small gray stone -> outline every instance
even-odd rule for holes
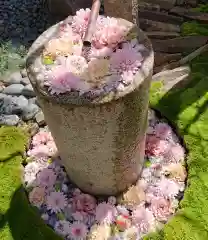
[[[33,118],[39,110],[39,107],[35,104],[28,104],[28,105],[24,110],[22,116],[23,120],[29,120]]]
[[[23,69],[20,70],[20,71],[22,78],[28,77],[27,76],[27,72],[25,68]]]
[[[40,127],[41,126],[45,124],[45,122],[44,115],[42,111],[39,111],[35,116],[36,121]]]
[[[3,93],[10,95],[21,95],[22,91],[24,88],[25,87],[21,84],[13,84],[11,85],[6,87],[3,91]]]
[[[37,104],[38,106],[37,102],[37,98],[35,97],[31,98],[28,99],[29,104]]]
[[[22,95],[23,95],[27,97],[35,97],[36,95],[34,92],[33,88],[31,84],[29,84],[25,86],[22,90]]]
[[[30,82],[28,78],[29,77],[25,77],[21,79],[21,83],[24,85],[26,85],[30,84]]]
[[[19,114],[23,111],[21,109],[16,102],[16,98],[12,96],[1,93],[0,94],[0,114],[10,114],[8,115],[15,114]]]
[[[22,109],[22,111],[27,107],[29,103],[27,98],[26,98],[22,95],[18,97],[17,96],[16,101],[17,105]]]
[[[3,81],[7,86],[13,84],[19,84],[21,81],[22,77],[19,71],[17,72],[15,72],[10,75],[4,79],[3,80]]]
[[[17,125],[20,119],[19,118],[17,115],[0,115],[0,125],[6,125],[13,126]]]

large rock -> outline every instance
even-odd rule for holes
[[[21,95],[22,93],[23,88],[24,90],[24,86],[21,84],[11,84],[13,85],[8,86],[5,88],[4,88],[3,92],[4,94],[13,95]]]
[[[153,4],[151,4],[146,2],[142,2],[140,0],[138,4],[139,9],[148,10],[152,11],[156,11],[159,12],[160,10],[160,5],[156,4],[151,3]]]
[[[158,66],[163,64],[166,63],[173,61],[176,61],[182,58],[182,54],[178,53],[174,54],[169,54],[165,53],[155,52],[155,66]]]
[[[166,92],[173,88],[177,86],[178,87],[183,86],[187,84],[191,78],[190,76],[191,70],[189,66],[182,66],[184,67],[179,67],[172,70],[169,70],[163,71],[154,75],[153,76],[153,81],[157,82],[158,81],[162,81],[163,85],[162,89],[161,90]]]
[[[181,37],[172,39],[164,40],[152,40],[153,47],[155,51],[161,52],[172,53],[180,53],[190,51],[192,51],[204,45],[205,45],[208,40],[208,36],[189,36],[185,37]]]
[[[4,125],[13,126],[17,125],[20,119],[19,118],[17,115],[2,115],[4,114],[0,115],[0,125]]]
[[[176,0],[145,0],[145,2],[147,2],[151,4],[155,4],[159,5],[162,9],[168,10],[174,7],[174,6],[176,2]]]
[[[178,37],[180,37],[180,34],[176,32],[168,32],[156,31],[152,31],[150,32],[146,32],[146,35],[151,39],[170,39]]]
[[[186,8],[178,7],[173,7],[175,8],[171,9],[171,13],[177,14],[177,15],[185,17],[188,19],[195,20],[199,21],[203,23],[208,23],[208,13],[204,13],[191,10],[190,10]]]
[[[163,22],[173,24],[179,25],[183,23],[183,18],[181,17],[175,16],[165,13],[154,11],[155,10],[151,11],[147,10],[139,9],[139,18],[148,19],[154,21]]]
[[[161,22],[149,20],[150,19],[144,19],[140,18],[139,20],[140,24],[140,26],[143,30],[150,31],[154,31],[171,32],[180,32],[180,27],[177,25]]]
[[[145,44],[147,49],[144,61],[132,84],[131,84],[122,91],[111,91],[105,96],[91,101],[83,96],[76,95],[68,92],[67,96],[61,95],[51,95],[40,83],[35,76],[39,73],[35,73],[41,56],[37,53],[34,57],[32,53],[37,51],[40,47],[51,35],[51,33],[56,32],[57,26],[53,26],[36,40],[29,52],[27,62],[27,73],[36,93],[44,114],[47,123],[50,129],[55,141],[63,163],[68,174],[71,180],[76,183],[79,188],[86,192],[97,195],[115,195],[129,188],[139,178],[143,165],[144,159],[145,135],[147,123],[148,109],[148,97],[153,65],[153,52],[149,41],[142,31],[138,30],[138,39],[141,44]],[[129,22],[123,21],[128,26],[133,26]]]

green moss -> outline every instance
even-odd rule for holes
[[[203,24],[193,21],[189,22],[186,22],[182,24],[181,28],[181,32],[183,36],[196,35],[201,35],[208,36],[208,26],[207,24]]]
[[[166,94],[162,92],[163,82],[153,82],[150,93],[150,103],[152,107],[158,110],[174,124],[184,138],[189,154],[187,159],[188,171],[188,187],[185,193],[184,199],[180,202],[180,209],[175,217],[168,222],[161,231],[145,237],[146,240],[208,240],[208,53],[195,59],[191,64],[192,74],[192,79],[187,87],[170,91]],[[25,192],[21,185],[21,170],[22,154],[27,143],[27,138],[23,132],[16,128],[0,127],[0,151],[1,155],[0,170],[0,240],[59,240],[60,238],[49,228],[44,223],[40,218],[35,209],[29,205]]]
[[[153,240],[207,240],[208,238],[208,54],[205,54],[193,61],[191,65],[192,71],[192,80],[188,86],[184,89],[173,90],[164,95],[160,98],[157,96],[151,100],[151,104],[172,122],[179,130],[184,139],[189,151],[189,155],[187,160],[188,166],[188,188],[180,205],[180,210],[176,216],[169,221],[161,232],[150,235],[144,239]]]
[[[14,127],[2,127],[0,130],[0,154],[1,158],[0,167],[0,237],[1,240],[48,240],[46,239],[54,240],[58,240],[62,238],[57,237],[51,229],[46,226],[39,216],[35,209],[34,209],[29,205],[24,191],[21,184],[21,170],[22,172],[21,162],[23,161],[22,154],[24,152],[27,141],[27,137],[25,133]]]
[[[208,4],[199,4],[199,6],[195,8],[193,8],[193,11],[205,13],[208,13]]]

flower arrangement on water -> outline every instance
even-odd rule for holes
[[[127,38],[129,29],[115,18],[110,17],[98,16],[96,23],[95,29],[92,35],[90,50],[87,57],[82,54],[84,37],[86,32],[90,17],[91,9],[80,9],[73,18],[72,22],[69,23],[68,19],[60,23],[58,35],[50,40],[45,46],[42,57],[42,63],[47,66],[45,74],[44,83],[51,94],[61,94],[73,91],[78,91],[80,95],[98,88],[103,88],[113,83],[111,82],[116,80],[115,86],[120,86],[119,89],[122,89],[121,84],[124,86],[131,84],[134,80],[135,76],[142,64],[143,60],[143,56],[142,52],[145,48],[143,45],[139,44],[136,38],[130,40]]]
[[[31,161],[24,167],[24,181],[27,190],[30,203],[40,211],[41,218],[61,236],[66,240],[70,239],[79,240],[104,240],[141,239],[145,235],[160,228],[173,216],[177,209],[185,187],[186,171],[184,164],[185,153],[183,148],[179,143],[174,133],[167,123],[157,121],[152,125],[152,130],[147,134],[145,163],[141,177],[136,184],[128,189],[118,197],[111,196],[105,199],[96,198],[90,194],[84,193],[70,182],[63,167],[61,165],[61,159],[56,157],[51,157],[51,153],[48,150],[42,154],[45,147],[51,146],[55,149],[55,144],[50,132],[40,130],[32,139],[30,147],[27,154],[32,157]]]

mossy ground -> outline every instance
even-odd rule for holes
[[[208,240],[208,53],[191,62],[192,74],[192,79],[187,87],[177,90],[172,90],[165,94],[160,90],[161,84],[159,83],[152,85],[150,102],[152,107],[158,110],[173,123],[183,137],[189,152],[187,161],[188,167],[188,187],[185,193],[184,199],[182,201],[177,215],[164,227],[162,231],[145,238],[149,240]],[[28,203],[24,190],[22,189],[20,173],[21,169],[22,154],[27,143],[27,139],[23,133],[15,128],[10,128],[2,127],[0,130],[0,151],[1,155],[0,162],[0,237],[1,240],[59,240],[59,237],[54,234],[52,230],[45,225],[36,212]]]
[[[180,134],[184,139],[189,152],[187,160],[188,172],[188,186],[184,198],[181,202],[179,211],[161,231],[144,238],[147,240],[208,240],[208,52],[191,63],[192,72],[191,77],[192,79],[188,86],[179,90],[172,90],[165,94],[161,91],[162,85],[160,82],[154,83],[151,88],[150,101],[151,106],[160,111],[163,116],[167,117],[178,130]],[[0,240],[61,240],[50,228],[48,228],[40,218],[35,209],[30,206],[21,183],[21,163],[23,160],[23,155],[28,139],[24,132],[19,129],[12,127],[1,127],[0,130],[0,234]],[[208,35],[208,30],[207,26],[193,22],[184,23],[183,35]],[[11,69],[8,52],[10,51],[9,44],[5,45],[0,45],[0,75]],[[11,61],[15,69],[19,63],[19,58],[17,62]],[[203,7],[203,11],[207,11],[207,7]],[[19,55],[23,55],[21,50]],[[200,8],[195,10],[202,11]]]

